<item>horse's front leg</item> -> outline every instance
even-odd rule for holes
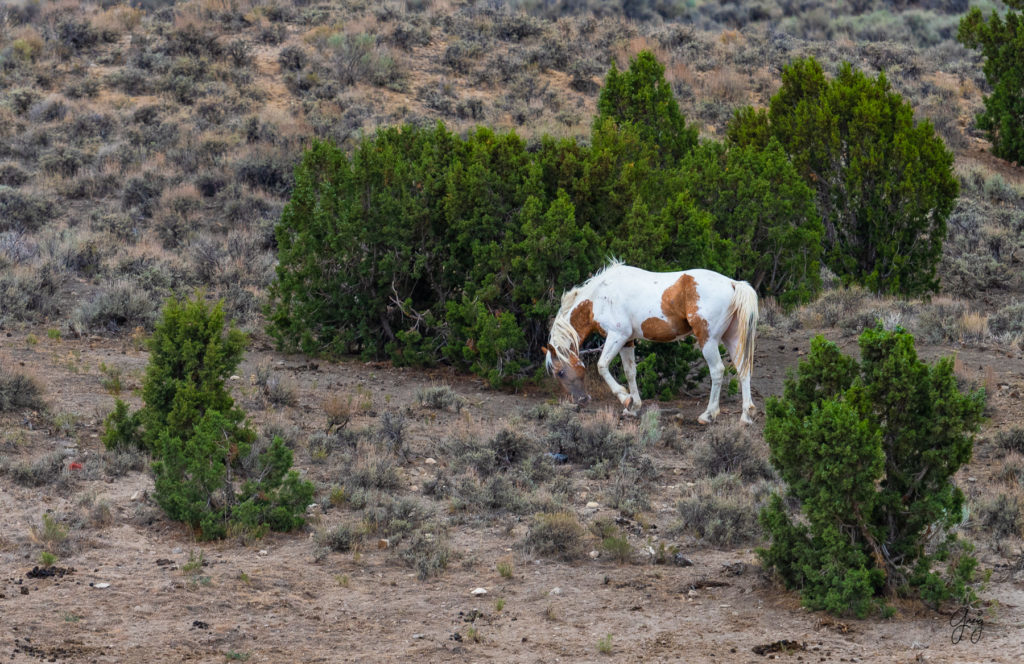
[[[598,363],[598,371],[613,393],[625,407],[624,414],[630,415],[635,414],[630,411],[632,405],[632,398],[625,388],[615,380],[609,369],[611,361],[622,349],[627,339],[623,337],[609,335],[606,339]]]
[[[637,369],[634,347],[633,343],[628,343],[620,350],[619,354],[628,383],[630,396],[632,403],[627,406],[627,413],[634,416],[639,413],[642,404],[636,381]]]

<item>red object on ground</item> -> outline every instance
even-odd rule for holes
[[[84,467],[81,463],[76,461],[77,462],[72,462],[68,465],[69,470],[80,470]]]

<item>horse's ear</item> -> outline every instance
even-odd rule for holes
[[[542,346],[540,350],[541,350],[543,354],[547,355],[549,352],[549,351],[546,346]]]

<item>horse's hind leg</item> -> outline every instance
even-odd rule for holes
[[[627,343],[619,352],[620,357],[629,387],[629,391],[632,402],[626,407],[629,414],[634,415],[638,413],[642,404],[636,381],[637,369],[634,347],[632,343]]]
[[[599,372],[613,393],[625,407],[624,414],[630,414],[629,411],[632,404],[632,398],[625,388],[617,382],[610,372],[609,367],[612,360],[615,356],[623,347],[626,341],[626,338],[609,335],[606,338],[598,363],[598,368]]]
[[[741,373],[740,382],[740,386],[742,398],[742,408],[741,421],[746,424],[752,423],[756,409],[751,398],[750,373],[748,373],[744,377]],[[733,323],[722,338],[735,366],[736,362],[739,340],[735,319]]]
[[[718,349],[718,339],[707,339],[702,348],[702,353],[708,365],[712,382],[711,391],[707,408],[698,418],[698,422],[702,424],[709,424],[716,418],[720,411],[719,404],[721,386],[725,368]]]

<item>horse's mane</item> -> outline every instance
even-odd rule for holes
[[[560,307],[554,318],[549,338],[548,348],[563,362],[568,362],[570,353],[578,356],[581,340],[570,320],[570,314],[582,294],[588,293],[593,283],[601,277],[608,271],[624,264],[621,260],[612,257],[607,264],[582,284],[567,291],[562,295]],[[551,372],[552,366],[551,353],[549,353],[546,360],[547,369]]]

